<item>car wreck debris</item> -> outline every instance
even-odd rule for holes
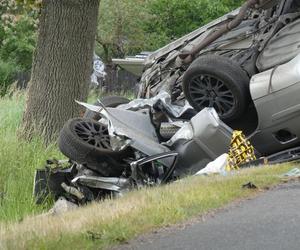
[[[247,189],[257,189],[257,186],[251,182],[249,182],[247,183],[242,185],[242,188]]]
[[[141,77],[138,98],[131,101],[123,97],[105,97],[93,105],[80,102],[87,110],[83,118],[75,118],[68,121],[62,130],[59,139],[59,147],[62,153],[70,159],[66,162],[48,160],[46,168],[36,171],[34,192],[37,202],[41,203],[47,196],[64,197],[69,201],[78,204],[84,204],[90,201],[119,196],[135,188],[159,185],[190,175],[225,171],[262,163],[275,163],[300,159],[300,106],[299,102],[300,86],[300,2],[295,0],[248,0],[242,7],[206,25],[151,54],[146,58],[144,72]]]
[[[38,202],[42,202],[43,198],[50,194],[57,198],[63,195],[76,204],[83,204],[89,201],[106,197],[119,196],[134,188],[159,185],[189,174],[193,174],[222,153],[228,151],[232,134],[232,130],[219,119],[217,113],[212,109],[206,108],[193,117],[190,121],[186,121],[182,127],[174,134],[170,140],[164,142],[160,141],[154,125],[151,121],[149,112],[142,112],[125,110],[118,108],[99,107],[87,104],[82,104],[94,111],[98,110],[102,116],[101,123],[88,119],[78,118],[72,120],[66,124],[67,131],[63,129],[60,136],[59,145],[63,153],[71,158],[66,168],[58,161],[48,161],[48,165],[45,169],[36,171],[35,186],[35,196]],[[110,146],[110,141],[103,137],[103,133],[110,136],[109,138],[117,137],[130,142],[123,148],[117,148],[113,150]],[[214,140],[206,137],[208,133]],[[107,129],[99,129],[100,125]],[[107,144],[102,143],[103,139]]]
[[[295,177],[293,178],[298,177],[299,179],[300,175],[300,169],[298,168],[293,168],[293,169],[284,174],[283,173],[283,177]]]
[[[210,175],[217,174],[226,175],[226,167],[228,164],[228,154],[223,154],[217,158],[213,161],[207,164],[205,168],[202,169],[195,174],[195,176],[206,175]]]
[[[256,157],[254,152],[254,148],[251,144],[250,142],[241,131],[234,131],[233,134],[228,155],[228,163],[226,167],[228,171],[235,169],[239,169],[239,167],[243,164],[245,164],[256,160]]]
[[[194,58],[199,52],[226,33],[227,33],[236,28],[243,22],[246,16],[249,9],[252,8],[261,8],[264,4],[264,2],[272,2],[270,1],[252,0],[248,0],[240,9],[238,14],[231,20],[230,20],[207,35],[201,42],[190,51],[188,52],[180,52],[179,56],[185,64],[190,64],[194,59]]]
[[[105,66],[103,62],[102,63],[101,58],[94,53],[93,60],[93,72],[91,76],[91,83],[96,86],[101,86],[103,83],[107,74],[105,71]]]
[[[50,210],[48,213],[48,214],[53,215],[60,215],[66,212],[68,212],[77,208],[78,208],[78,206],[72,202],[68,201],[67,199],[63,197],[59,197],[52,208]]]
[[[256,155],[255,157],[254,149],[249,140],[247,140],[244,134],[240,131],[233,131],[229,152],[222,155],[218,157],[213,161],[207,164],[206,167],[197,172],[195,175],[202,175],[219,174],[226,175],[226,172],[229,172],[233,170],[238,170],[242,166],[248,163],[251,163],[256,160]]]

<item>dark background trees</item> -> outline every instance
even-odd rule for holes
[[[239,6],[243,0],[134,0],[101,0],[96,45],[96,51],[105,62],[110,62],[111,57],[122,57],[126,55],[132,55],[144,51],[152,51],[157,49],[219,16]],[[32,60],[32,56],[35,46],[40,1],[32,0],[0,0],[0,15],[1,19],[0,26],[0,95],[5,94],[8,86],[21,73],[29,73],[31,68]]]
[[[111,61],[112,58],[122,58],[127,55],[134,55],[143,51],[153,51],[182,36],[194,30],[200,26],[238,6],[242,0],[139,0],[101,0],[96,43],[96,51],[102,58],[106,64],[106,70],[107,74],[105,87],[106,91],[117,91],[122,87],[126,86],[128,81],[131,81],[131,90],[136,80],[132,77],[125,77],[120,80],[120,75],[124,75],[125,72],[119,71]]]
[[[194,30],[200,26],[222,15],[239,6],[244,0],[148,0],[101,0],[100,9],[100,14],[98,24],[97,41],[97,51],[104,60],[108,62],[111,57],[122,57],[126,55],[132,55],[144,51],[153,51],[165,45],[175,39]]]
[[[17,4],[17,1],[4,0],[0,2],[0,19],[1,17],[0,26],[0,96],[5,94],[9,85],[13,82],[14,78],[18,75],[29,75],[32,64],[32,55],[35,47],[38,10],[37,6],[31,5],[33,6]]]
[[[153,0],[148,3],[147,11],[150,17],[148,20],[145,20],[144,29],[150,36],[152,38],[151,45],[155,48],[160,47],[172,40],[180,37],[190,32],[222,15],[239,6],[243,0],[167,0]],[[159,38],[157,42],[157,37]]]

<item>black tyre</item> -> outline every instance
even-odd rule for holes
[[[59,140],[59,148],[64,155],[80,164],[85,164],[90,168],[98,172],[103,176],[120,176],[124,169],[122,166],[122,159],[128,155],[128,150],[119,151],[117,152],[112,150],[109,136],[107,126],[91,119],[74,118],[68,121],[64,126],[60,133]]]
[[[126,104],[130,102],[130,100],[124,97],[116,96],[106,96],[102,98],[101,99],[100,101],[107,107],[111,107],[113,108],[118,106],[122,104]],[[101,117],[99,113],[94,112],[90,110],[86,110],[83,117],[89,119],[93,119],[98,121]],[[100,106],[99,102],[97,100],[95,104],[93,105]]]
[[[231,59],[216,55],[204,55],[206,56],[201,56],[192,63],[185,73],[183,79],[183,90],[187,100],[198,111],[199,111],[206,107],[214,107],[222,120],[226,122],[232,121],[238,118],[242,115],[249,104],[250,100],[249,82],[250,80],[246,73],[238,64],[231,60]]]

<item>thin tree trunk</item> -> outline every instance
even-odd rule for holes
[[[86,100],[92,69],[92,62],[96,31],[99,6],[99,0],[43,0],[40,21],[40,25],[36,50],[35,52],[32,70],[32,75],[27,98],[25,111],[23,117],[22,135],[29,139],[35,134],[42,135],[47,144],[57,139],[58,133],[66,121],[71,118],[79,115],[80,106],[74,100]]]
[[[116,87],[115,84],[116,86],[116,65],[114,65],[112,61],[106,64],[106,71],[107,75],[105,79],[106,91],[108,93],[113,93]]]

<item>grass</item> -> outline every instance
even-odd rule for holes
[[[55,144],[45,148],[40,138],[35,138],[29,143],[18,138],[17,134],[17,130],[20,124],[24,108],[25,96],[23,92],[15,94],[11,97],[0,98],[0,221],[21,221],[25,215],[36,214],[48,209],[51,204],[47,204],[40,206],[35,205],[32,195],[34,173],[37,168],[44,166],[46,160],[50,158],[55,158],[60,159],[63,157],[59,152]],[[97,100],[97,93],[92,93],[88,100],[91,104]],[[133,94],[127,93],[127,97],[132,97]]]
[[[250,181],[261,188],[267,187],[279,183],[281,174],[291,169],[291,164],[271,167],[255,168],[241,171],[225,177],[218,176],[206,177],[190,177],[169,185],[150,189],[145,189],[132,192],[117,200],[107,200],[99,204],[92,204],[80,209],[58,216],[50,216],[30,217],[19,223],[0,224],[0,248],[15,249],[103,249],[126,241],[138,235],[160,227],[171,225],[202,214],[225,205],[235,200],[255,195],[258,191],[242,189],[241,185]]]
[[[0,221],[16,221],[21,220],[26,215],[39,213],[49,207],[45,206],[36,206],[32,198],[33,181],[34,171],[35,169],[44,165],[46,159],[50,158],[61,157],[60,154],[54,145],[47,148],[44,147],[40,139],[36,138],[29,143],[19,139],[16,132],[19,125],[20,124],[25,101],[24,94],[17,94],[10,98],[6,97],[0,99]]]

